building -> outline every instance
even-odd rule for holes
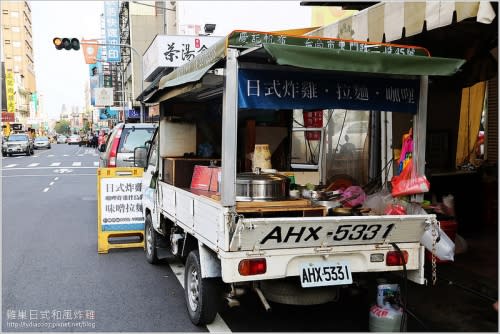
[[[1,22],[2,46],[3,57],[5,64],[5,73],[2,73],[2,77],[7,77],[7,73],[12,73],[13,78],[12,82],[13,88],[12,92],[14,107],[9,111],[13,111],[15,115],[14,122],[23,124],[26,129],[30,119],[36,117],[38,106],[36,94],[36,85],[34,65],[34,56],[33,47],[31,9],[28,1],[0,1],[0,7],[2,12],[0,22]],[[6,100],[9,95],[9,87],[7,87],[7,94],[1,98]],[[7,111],[2,108],[2,112]]]

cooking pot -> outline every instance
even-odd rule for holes
[[[367,214],[371,211],[367,208],[363,208],[360,206],[356,206],[358,207],[338,207],[331,209],[331,211],[332,215],[337,216],[359,216]]]
[[[283,200],[287,198],[289,194],[290,180],[287,176],[273,173],[261,173],[259,168],[255,172],[243,173],[237,174],[236,181],[236,201],[262,201]]]

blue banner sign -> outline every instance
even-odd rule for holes
[[[418,105],[419,91],[419,80],[349,76],[337,74],[314,73],[310,72],[305,73],[286,71],[252,70],[240,69],[238,77],[239,85],[238,103],[240,108],[249,109],[333,109],[370,110],[416,113]]]
[[[106,53],[108,62],[120,62],[120,38],[119,15],[119,1],[105,1],[104,4],[105,33],[106,40],[106,44],[113,44],[106,46]]]
[[[140,111],[133,109],[128,109],[127,112],[127,118],[135,118],[139,119],[140,117]]]

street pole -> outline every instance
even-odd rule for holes
[[[144,73],[142,55],[140,55],[138,51],[135,48],[128,44],[119,43],[117,44],[107,43],[88,41],[90,42],[80,43],[83,45],[87,45],[108,46],[115,46],[126,47],[132,50],[138,57],[140,61],[141,65],[141,73],[140,77],[141,83],[141,91],[140,95],[142,95],[144,91],[144,82],[143,77]],[[144,121],[144,106],[143,99],[141,99],[140,102],[140,122],[143,123]],[[134,73],[133,68],[132,69],[132,73]],[[135,78],[135,73],[134,76]]]

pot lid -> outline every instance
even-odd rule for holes
[[[278,182],[280,183],[289,181],[288,177],[283,175],[271,173],[261,173],[248,172],[244,173],[241,173],[237,174],[237,183],[238,181],[247,182],[267,182],[265,183],[274,182]]]

